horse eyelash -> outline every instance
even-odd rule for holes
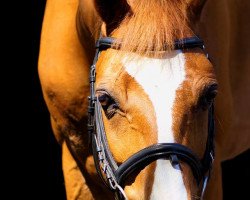
[[[113,105],[112,108],[108,108],[105,112],[106,115],[108,119],[111,119],[114,115],[116,112],[116,110],[119,108],[115,108]]]

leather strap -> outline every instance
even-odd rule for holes
[[[174,49],[176,50],[180,49],[184,49],[199,48],[203,49],[204,47],[204,41],[199,38],[195,36],[195,37],[186,38],[177,40],[174,43]],[[96,48],[100,51],[106,50],[110,48],[115,48],[115,46],[113,46],[115,42],[118,44],[118,50],[119,48],[119,42],[120,44],[123,42],[115,38],[111,37],[103,37],[99,39],[96,44]],[[167,48],[167,45],[166,46]]]
[[[159,143],[145,148],[136,153],[119,166],[119,168],[115,171],[116,179],[117,177],[117,182],[122,186],[124,186],[125,180],[129,178],[134,177],[133,173],[139,174],[138,173],[151,163],[159,159],[163,159],[170,160],[172,155],[176,155],[178,159],[188,164],[191,168],[194,176],[197,181],[198,185],[199,184],[203,174],[203,168],[201,163],[195,154],[188,148],[180,144],[174,143]]]

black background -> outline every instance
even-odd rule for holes
[[[31,13],[32,25],[31,23],[32,30],[32,34],[31,38],[32,42],[32,54],[31,52],[32,60],[31,68],[32,76],[32,94],[31,98],[32,102],[32,119],[33,127],[36,127],[36,133],[40,141],[42,154],[39,158],[38,167],[43,167],[43,172],[40,176],[40,181],[47,183],[43,187],[38,189],[40,194],[46,199],[56,199],[61,200],[66,199],[61,166],[61,152],[60,147],[56,142],[50,127],[49,114],[43,99],[37,71],[37,62],[39,50],[39,44],[41,27],[46,0],[31,0],[32,14]],[[223,178],[224,200],[235,199],[242,199],[249,198],[250,180],[250,150],[232,160],[224,162],[222,165],[223,169]]]

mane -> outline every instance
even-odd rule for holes
[[[187,9],[187,3],[182,0],[137,0],[132,2],[130,6],[131,10],[125,17],[117,29],[114,30],[112,34],[123,42],[119,46],[121,50],[129,51],[133,51],[137,53],[145,53],[155,51],[170,50],[173,48],[174,40],[182,38],[188,35],[192,31],[188,28]]]

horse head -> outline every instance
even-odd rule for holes
[[[90,107],[93,111],[91,119],[95,127],[96,135],[91,132],[95,150],[97,168],[105,168],[107,163],[111,174],[111,188],[120,192],[117,196],[125,196],[129,199],[187,199],[200,198],[205,186],[211,165],[213,153],[213,110],[212,105],[217,92],[217,83],[213,67],[206,54],[203,43],[193,32],[189,20],[191,15],[188,11],[191,3],[180,1],[130,1],[120,0],[107,3],[102,1],[95,1],[95,7],[103,22],[103,27],[100,39],[97,45],[97,51],[92,73],[92,88]],[[101,170],[100,174],[106,182],[110,180],[105,171]]]

